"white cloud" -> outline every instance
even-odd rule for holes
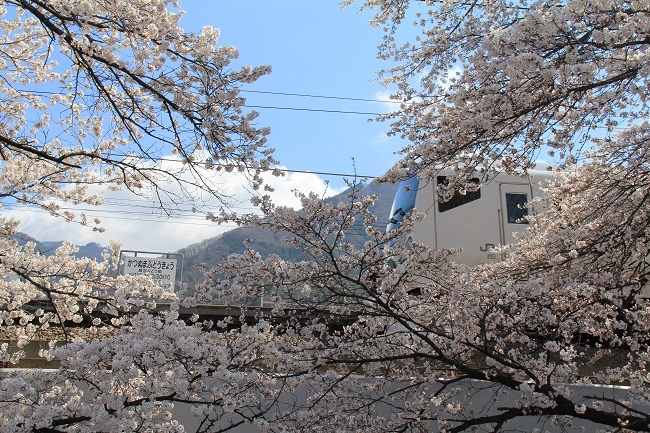
[[[392,93],[387,90],[375,92],[374,99],[379,102],[374,103],[379,107],[379,111],[383,114],[387,114],[391,112],[398,111],[400,108],[399,100],[398,102],[390,97]]]
[[[124,249],[144,251],[171,252],[191,244],[217,235],[235,227],[234,225],[221,225],[205,220],[205,212],[218,211],[222,204],[212,197],[194,195],[195,202],[166,202],[167,216],[155,200],[137,196],[127,191],[110,192],[97,190],[105,200],[105,204],[97,207],[79,205],[78,210],[84,209],[90,219],[98,217],[105,232],[100,233],[75,223],[67,223],[61,218],[56,218],[38,209],[22,206],[7,207],[3,212],[5,217],[21,220],[20,230],[41,241],[55,241],[66,240],[78,245],[96,242],[107,247],[109,240],[121,241]],[[268,173],[263,179],[276,190],[270,194],[275,204],[293,207],[301,205],[294,194],[294,190],[329,196],[340,192],[329,188],[325,181],[315,174],[303,173],[287,173],[281,177],[275,177]],[[231,198],[231,210],[243,213],[256,211],[249,201],[251,195],[241,174],[202,170],[201,174]],[[194,206],[198,211],[192,212]]]

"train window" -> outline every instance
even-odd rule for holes
[[[458,191],[455,192],[451,199],[443,202],[438,201],[438,208],[439,212],[444,212],[449,210],[463,205],[476,200],[480,199],[481,195],[480,193],[480,189],[473,191],[467,191],[464,195]],[[437,185],[445,184],[447,181],[447,176],[437,176]],[[480,182],[478,178],[472,178],[470,181],[478,185]]]
[[[506,193],[506,202],[507,220],[509,224],[530,224],[526,218],[528,214],[527,201],[527,194],[523,193]]]

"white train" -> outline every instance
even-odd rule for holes
[[[415,210],[426,213],[426,217],[416,223],[406,242],[408,244],[413,240],[426,244],[435,249],[463,248],[455,258],[457,262],[473,265],[492,262],[501,259],[493,250],[495,246],[514,242],[514,233],[523,231],[529,225],[525,217],[531,211],[538,212],[544,209],[529,209],[528,204],[530,200],[540,194],[540,184],[551,177],[552,173],[547,169],[547,165],[540,165],[524,178],[503,174],[499,174],[476,190],[462,194],[457,191],[450,200],[442,202],[438,200],[436,190],[439,185],[445,182],[451,171],[441,171],[433,182],[422,185],[416,176],[401,182],[393,202],[387,231],[396,229],[403,220],[404,216]],[[479,182],[478,178],[471,180]]]

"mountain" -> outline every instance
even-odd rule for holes
[[[225,260],[230,254],[239,254],[245,251],[244,243],[247,239],[251,240],[251,248],[257,251],[265,258],[274,253],[285,260],[298,261],[306,259],[297,248],[286,245],[282,238],[287,237],[287,233],[276,233],[266,230],[247,227],[240,227],[203,241],[189,245],[176,252],[184,255],[183,272],[183,282],[191,288],[203,281],[205,272],[218,263]],[[380,196],[371,210],[378,218],[376,225],[381,228],[385,227],[395,193],[399,186],[390,184],[376,185],[372,183],[363,187],[359,195],[364,196],[376,194]],[[39,241],[23,233],[18,233],[13,237],[21,245],[31,242],[35,244],[37,251],[46,256],[53,255],[58,247],[62,245],[63,241]],[[82,246],[76,246],[79,250],[74,256],[93,258],[102,261],[101,253],[108,248],[92,242]],[[346,240],[360,246],[367,238],[361,221],[357,221],[346,234]],[[328,202],[337,203],[349,200],[348,196],[350,189],[338,195],[328,198]]]
[[[301,252],[295,248],[286,245],[282,240],[286,233],[274,233],[267,230],[244,227],[240,227],[206,240],[187,246],[177,252],[184,255],[183,276],[183,282],[191,288],[203,281],[205,272],[218,263],[224,260],[231,254],[239,254],[245,251],[244,243],[248,238],[251,243],[250,248],[256,250],[265,258],[274,253],[285,260],[298,261],[305,259]],[[376,194],[380,196],[371,210],[377,217],[377,227],[383,227],[387,222],[394,195],[398,188],[397,184],[388,184],[376,185],[372,183],[363,187],[360,196]],[[360,245],[365,241],[366,234],[361,222],[357,222],[346,234],[346,239],[352,243]],[[326,201],[337,203],[348,200],[349,190],[330,198]]]
[[[57,248],[63,245],[63,241],[39,241],[24,233],[18,233],[12,237],[17,241],[19,245],[24,245],[30,242],[34,243],[36,246],[36,250],[45,256],[54,255]],[[103,261],[102,252],[108,249],[95,242],[92,242],[82,246],[77,246],[78,250],[74,255],[75,257],[80,258],[84,257],[94,259],[98,261]]]

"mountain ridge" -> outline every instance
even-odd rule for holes
[[[244,252],[246,248],[244,244],[247,240],[251,243],[249,248],[258,252],[264,258],[274,253],[284,260],[293,261],[299,261],[307,259],[299,250],[283,241],[287,233],[274,233],[268,230],[245,227],[239,227],[216,236],[188,246],[176,251],[184,255],[184,263],[183,282],[191,287],[203,281],[203,274],[219,262],[224,260],[231,254],[239,254]],[[377,194],[378,198],[371,210],[377,218],[377,225],[383,225],[387,222],[394,195],[398,188],[398,184],[379,184],[369,183],[360,189],[358,196],[365,196]],[[359,221],[358,227],[353,227],[346,235],[349,242],[360,245],[366,240],[367,236]],[[335,203],[349,200],[348,195],[352,190],[350,189],[325,200]]]
[[[308,259],[298,249],[285,243],[283,238],[287,237],[288,233],[274,233],[268,230],[245,227],[238,227],[213,237],[185,246],[175,252],[183,255],[183,282],[191,288],[203,281],[205,272],[220,262],[224,261],[229,255],[243,253],[246,249],[245,242],[249,242],[249,248],[255,250],[264,257],[274,254],[285,260],[294,261],[299,261]],[[398,188],[398,184],[379,184],[370,183],[359,187],[358,197],[377,194],[378,198],[371,210],[377,218],[377,225],[381,226],[387,222],[394,195]],[[46,256],[54,255],[57,248],[63,245],[64,241],[40,241],[24,233],[20,232],[12,237],[22,246],[30,242],[35,243],[37,251]],[[85,245],[75,245],[79,250],[73,255],[78,258],[86,257],[99,261],[103,260],[102,253],[109,248],[96,243],[91,242]],[[349,242],[359,245],[365,241],[367,236],[361,222],[357,222],[346,234],[346,238]],[[339,194],[328,198],[325,201],[336,203],[349,200],[351,188]]]

